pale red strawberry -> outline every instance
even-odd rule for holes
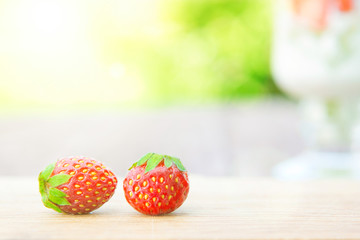
[[[59,160],[55,163],[49,165],[39,176],[39,181],[40,191],[44,205],[49,208],[51,208],[58,212],[73,214],[86,214],[100,207],[110,199],[114,193],[117,184],[117,180],[114,174],[101,163],[93,159],[85,157],[67,157]]]
[[[333,7],[338,10],[342,12],[350,12],[353,8],[353,0],[292,0],[292,5],[295,15],[300,18],[302,22],[308,25],[315,30],[323,30],[326,28],[328,20],[328,16]]]
[[[338,1],[340,11],[345,12],[351,11],[353,8],[353,0],[337,0],[337,3]]]
[[[165,155],[161,155],[153,153],[149,153],[143,157],[131,167],[129,172],[123,182],[123,186],[125,197],[129,204],[135,209],[143,214],[152,215],[157,215],[169,213],[181,206],[186,199],[189,191],[189,182],[187,172],[179,159]]]
[[[326,27],[327,21],[327,16],[329,5],[330,4],[329,0],[293,0],[293,6],[295,13],[300,19],[302,22],[308,25],[312,28],[316,30],[322,30]]]

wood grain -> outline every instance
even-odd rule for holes
[[[46,208],[42,205],[38,191],[36,178],[0,178],[1,193],[0,204],[0,239],[360,239],[360,182],[339,180],[306,182],[283,182],[267,179],[209,178],[194,176],[190,176],[191,185],[189,197],[182,207],[175,212],[166,216],[152,217],[139,214],[128,205],[124,199],[121,186],[119,186],[115,195],[107,204],[92,214],[80,216],[75,216],[60,214]]]

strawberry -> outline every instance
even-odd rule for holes
[[[351,11],[353,7],[353,0],[338,0],[339,7],[340,11],[345,12]]]
[[[330,1],[328,0],[294,0],[292,1],[294,10],[296,14],[303,23],[315,30],[322,30],[326,27],[327,21],[328,9],[330,5]]]
[[[43,171],[39,174],[39,185],[43,203],[46,207],[51,208],[58,212],[73,214],[86,214],[100,207],[111,198],[115,190],[117,184],[117,180],[114,174],[101,163],[93,159],[85,157],[70,157],[66,158],[60,159],[55,163],[51,164]]]
[[[343,12],[348,12],[352,10],[354,5],[353,0],[296,0],[292,0],[293,9],[296,15],[305,23],[309,26],[316,30],[324,30],[327,25],[328,16],[333,7]]]
[[[123,182],[123,186],[125,197],[129,204],[135,209],[143,214],[152,215],[157,215],[169,213],[181,206],[186,199],[189,191],[189,182],[186,170],[181,162],[178,158],[152,153],[148,153],[137,162],[133,164]]]

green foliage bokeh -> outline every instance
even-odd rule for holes
[[[269,67],[271,35],[271,10],[269,1],[257,0],[177,0],[171,0],[165,8],[164,17],[166,22],[171,22],[174,29],[168,37],[159,42],[153,43],[144,51],[142,68],[146,76],[151,79],[149,87],[154,97],[160,100],[179,100],[190,99],[194,100],[221,99],[232,99],[278,93],[277,89],[272,80]]]
[[[7,16],[8,20],[0,23],[7,27],[0,30],[0,36],[8,40],[9,48],[0,58],[1,65],[0,76],[0,108],[13,106],[21,108],[41,107],[53,109],[62,108],[90,108],[108,106],[113,107],[158,105],[187,102],[193,103],[213,101],[233,100],[248,97],[258,97],[279,92],[274,83],[270,71],[271,25],[271,0],[139,0],[134,2],[123,0],[81,2],[77,1],[68,4],[58,1],[61,11],[56,7],[47,6],[44,1],[35,1],[35,7],[16,16],[17,10],[34,5],[24,1],[15,2],[6,0],[8,7],[0,6],[0,13],[11,12]],[[62,27],[60,31],[52,26],[56,24]],[[40,13],[37,6],[45,8]],[[72,19],[66,12],[73,13]],[[54,36],[48,34],[49,28]],[[32,38],[23,38],[29,34]]]

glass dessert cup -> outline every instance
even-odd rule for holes
[[[347,177],[360,178],[360,167],[359,158],[356,153],[356,135],[360,89],[360,0],[280,0],[277,5],[275,22],[272,61],[272,70],[278,85],[288,94],[299,99],[303,120],[302,130],[308,149],[302,154],[279,164],[273,169],[273,175],[279,179],[294,180],[314,179],[334,177]]]

